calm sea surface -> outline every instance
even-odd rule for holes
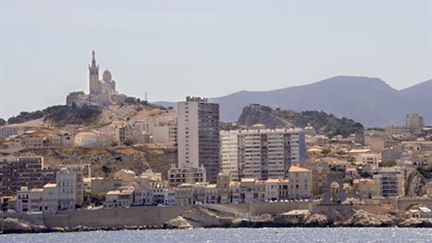
[[[189,243],[208,242],[313,242],[389,242],[393,243],[400,242],[432,242],[432,229],[415,229],[393,228],[254,228],[241,228],[239,229],[204,229],[182,230],[154,230],[132,231],[107,231],[64,233],[24,234],[0,235],[0,242],[29,243],[44,242],[66,243],[71,242],[101,242],[105,243],[112,242],[120,243],[125,242],[185,242]]]

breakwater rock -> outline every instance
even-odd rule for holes
[[[1,218],[0,221],[0,228],[2,233],[37,233],[48,232],[48,229],[43,225],[39,225],[33,224],[19,220],[20,219],[9,217],[5,218]]]
[[[325,227],[329,226],[329,221],[327,217],[327,216],[320,214],[313,214],[307,218],[304,223],[304,226],[309,227]]]
[[[412,218],[404,220],[397,225],[400,227],[432,227],[432,219],[417,219]]]
[[[181,216],[179,216],[170,220],[165,224],[165,228],[172,229],[188,229],[192,228],[192,225],[185,219]]]
[[[343,222],[341,226],[348,227],[383,227],[394,226],[396,222],[396,218],[393,217],[389,215],[375,215],[363,210],[355,210],[354,214],[347,220]]]

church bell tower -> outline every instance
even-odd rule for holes
[[[90,97],[98,93],[99,73],[99,65],[96,65],[95,52],[93,49],[92,54],[92,62],[90,66],[89,64],[89,89]]]

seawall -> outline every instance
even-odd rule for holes
[[[191,208],[190,206],[182,206],[162,207],[151,206],[147,207],[116,208],[112,209],[88,210],[78,210],[67,212],[63,212],[52,215],[43,214],[43,221],[48,228],[56,227],[71,228],[79,226],[83,226],[95,228],[112,227],[139,226],[144,226],[161,225],[171,219],[181,215],[187,210]]]

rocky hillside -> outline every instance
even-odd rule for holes
[[[264,124],[267,128],[290,127],[304,127],[310,124],[316,129],[318,133],[327,135],[331,137],[338,135],[348,136],[354,133],[363,131],[363,125],[348,118],[338,118],[331,114],[320,111],[309,111],[297,112],[290,110],[273,109],[267,106],[255,105],[251,105],[244,108],[238,121],[240,125],[250,126],[259,123]]]
[[[164,178],[167,178],[167,172],[171,164],[176,163],[177,159],[177,153],[173,150],[157,148],[138,148],[134,147],[104,148],[84,148],[75,147],[71,148],[54,148],[32,149],[21,150],[18,155],[36,155],[44,157],[44,164],[48,165],[55,164],[91,164],[93,176],[111,176],[115,172],[121,169],[129,169],[134,171],[138,174],[150,168],[155,172],[160,172]]]
[[[85,105],[82,107],[59,105],[49,107],[45,109],[31,112],[22,112],[16,116],[11,117],[7,120],[8,124],[21,125],[39,127],[50,126],[61,127],[67,124],[77,124],[92,127],[102,127],[111,124],[112,121],[116,120],[137,121],[156,122],[167,123],[175,121],[176,114],[173,110],[151,104],[143,103],[137,103],[133,104],[128,104],[104,107],[90,106]]]

